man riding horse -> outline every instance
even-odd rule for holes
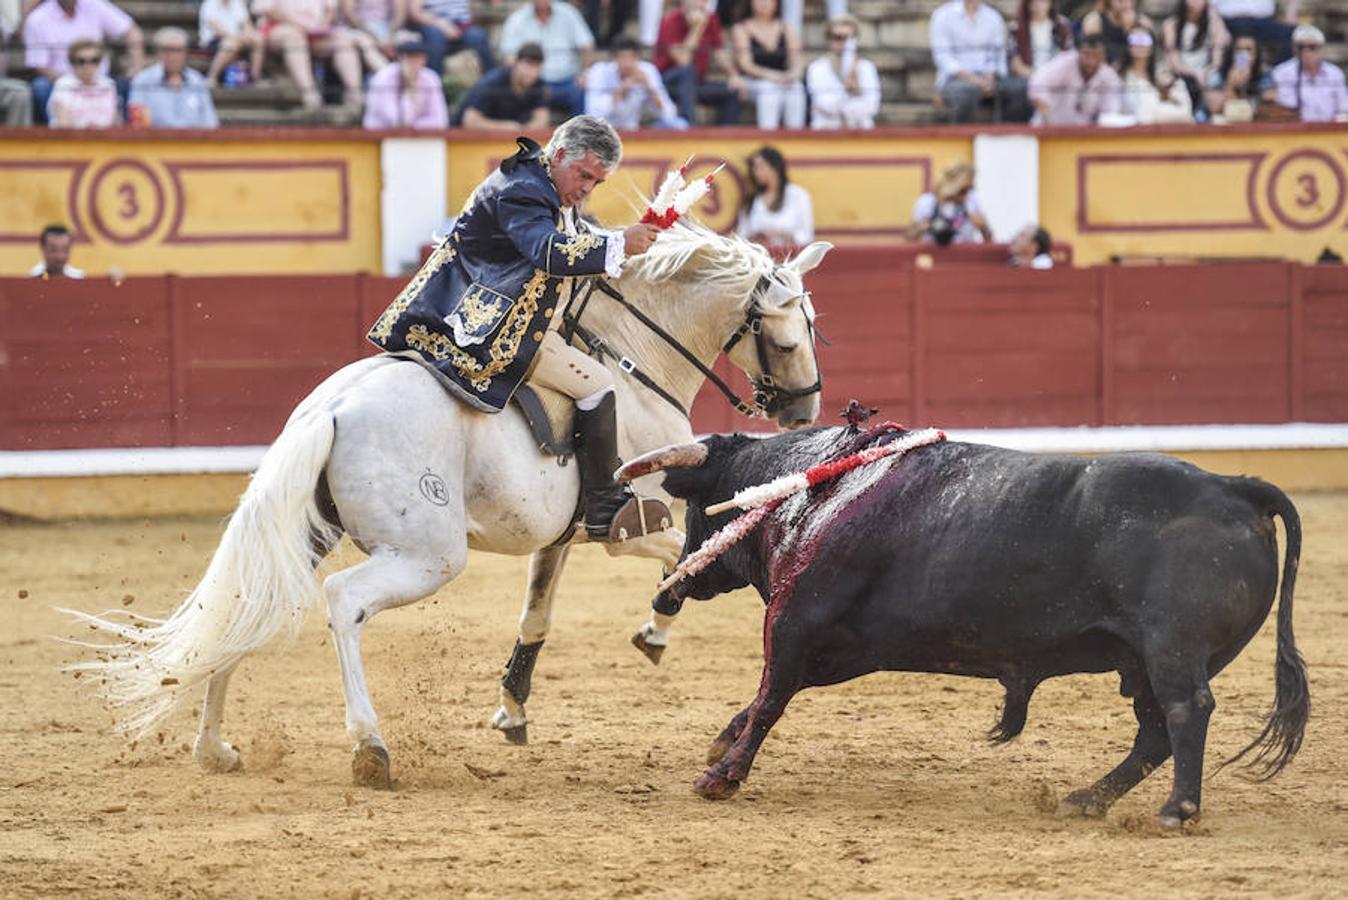
[[[637,223],[621,231],[606,231],[579,221],[578,207],[617,168],[623,152],[620,138],[608,123],[590,116],[576,116],[557,128],[545,149],[526,137],[516,139],[520,150],[477,186],[450,234],[377,321],[367,337],[389,352],[415,356],[436,368],[452,393],[474,409],[493,414],[504,408],[521,383],[552,389],[576,401],[576,448],[584,493],[584,527],[592,540],[613,542],[657,530],[672,517],[662,500],[638,498],[612,478],[621,463],[617,450],[616,402],[611,371],[559,334],[568,302],[588,278],[618,277],[626,259],[649,249],[659,232],[657,225]]]

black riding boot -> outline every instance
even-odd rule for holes
[[[666,529],[672,525],[672,513],[662,501],[650,498],[638,499],[627,486],[616,482],[612,477],[621,464],[617,451],[616,396],[610,391],[602,399],[597,407],[591,410],[576,409],[575,424],[575,444],[585,498],[584,503],[585,529],[593,541],[618,542]]]

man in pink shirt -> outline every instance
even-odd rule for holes
[[[78,40],[91,40],[98,43],[121,42],[125,47],[124,74],[130,76],[144,66],[143,35],[130,16],[107,0],[44,0],[28,15],[23,27],[26,66],[36,71],[32,85],[35,119],[41,123],[46,122],[46,108],[56,79],[71,72],[68,54],[70,46]],[[98,75],[107,75],[109,64],[105,58]]]
[[[1034,72],[1030,79],[1028,93],[1036,111],[1033,124],[1060,125],[1094,125],[1101,114],[1120,112],[1122,87],[1118,74],[1105,63],[1105,50],[1103,40],[1098,34],[1083,36],[1076,51],[1063,52]]]
[[[367,87],[367,100],[362,127],[370,130],[403,128],[424,129],[444,129],[448,127],[448,112],[440,79],[427,65],[428,47],[423,38],[415,37],[397,44],[397,60],[372,76]]]

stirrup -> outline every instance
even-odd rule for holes
[[[667,505],[658,499],[633,496],[626,501],[613,516],[606,533],[596,534],[587,527],[587,531],[593,539],[606,543],[620,543],[669,529],[673,524],[672,513]]]

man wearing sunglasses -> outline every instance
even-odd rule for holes
[[[1294,56],[1276,67],[1272,74],[1277,100],[1282,107],[1297,111],[1302,122],[1323,122],[1348,120],[1348,90],[1345,86],[1345,74],[1340,68],[1324,59],[1324,35],[1317,27],[1301,24],[1294,31],[1292,37]]]
[[[805,80],[811,103],[811,127],[817,129],[872,128],[880,106],[881,90],[877,69],[873,62],[858,57],[857,50],[858,21],[854,16],[844,14],[830,19],[827,33],[828,54],[815,60],[806,69]]]
[[[26,66],[37,73],[32,82],[35,121],[46,123],[46,110],[56,79],[73,71],[69,61],[69,49],[76,41],[89,40],[99,44],[121,43],[126,50],[124,70],[127,77],[134,74],[144,66],[143,34],[129,15],[107,0],[44,0],[28,15],[23,27]],[[98,75],[107,76],[109,65],[106,58],[100,61]]]

